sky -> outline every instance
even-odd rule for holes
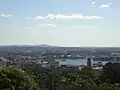
[[[46,44],[50,45],[63,46],[110,46],[119,47],[120,45],[119,39],[120,37],[120,9],[119,11],[120,5],[120,0],[0,0],[0,45],[29,45],[27,44],[33,45]]]

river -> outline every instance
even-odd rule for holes
[[[74,66],[81,65],[87,65],[87,60],[85,59],[79,59],[75,60],[67,59],[64,61],[60,60],[59,63],[59,64],[64,65],[76,65]],[[93,61],[93,63],[102,62],[103,66],[104,65],[109,62],[107,61]]]

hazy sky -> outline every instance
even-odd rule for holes
[[[120,9],[120,0],[0,0],[0,44],[47,44],[67,46],[120,46],[120,12],[119,7]]]

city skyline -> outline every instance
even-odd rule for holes
[[[120,20],[119,15],[120,17],[120,12],[118,9],[120,6],[119,4],[120,2],[119,0],[114,1],[112,0],[81,0],[48,0],[16,0],[1,0],[0,3],[0,45],[36,45],[45,44],[57,46],[96,46],[119,47],[120,45],[119,39],[120,37],[119,32],[120,34]]]

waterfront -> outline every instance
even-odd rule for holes
[[[64,61],[60,60],[59,63],[59,64],[64,65],[75,65],[73,66],[82,65],[87,65],[87,60],[85,59],[77,59],[75,60],[67,59]],[[103,62],[102,63],[104,66],[107,62],[108,64],[108,61],[93,61],[93,63]]]

